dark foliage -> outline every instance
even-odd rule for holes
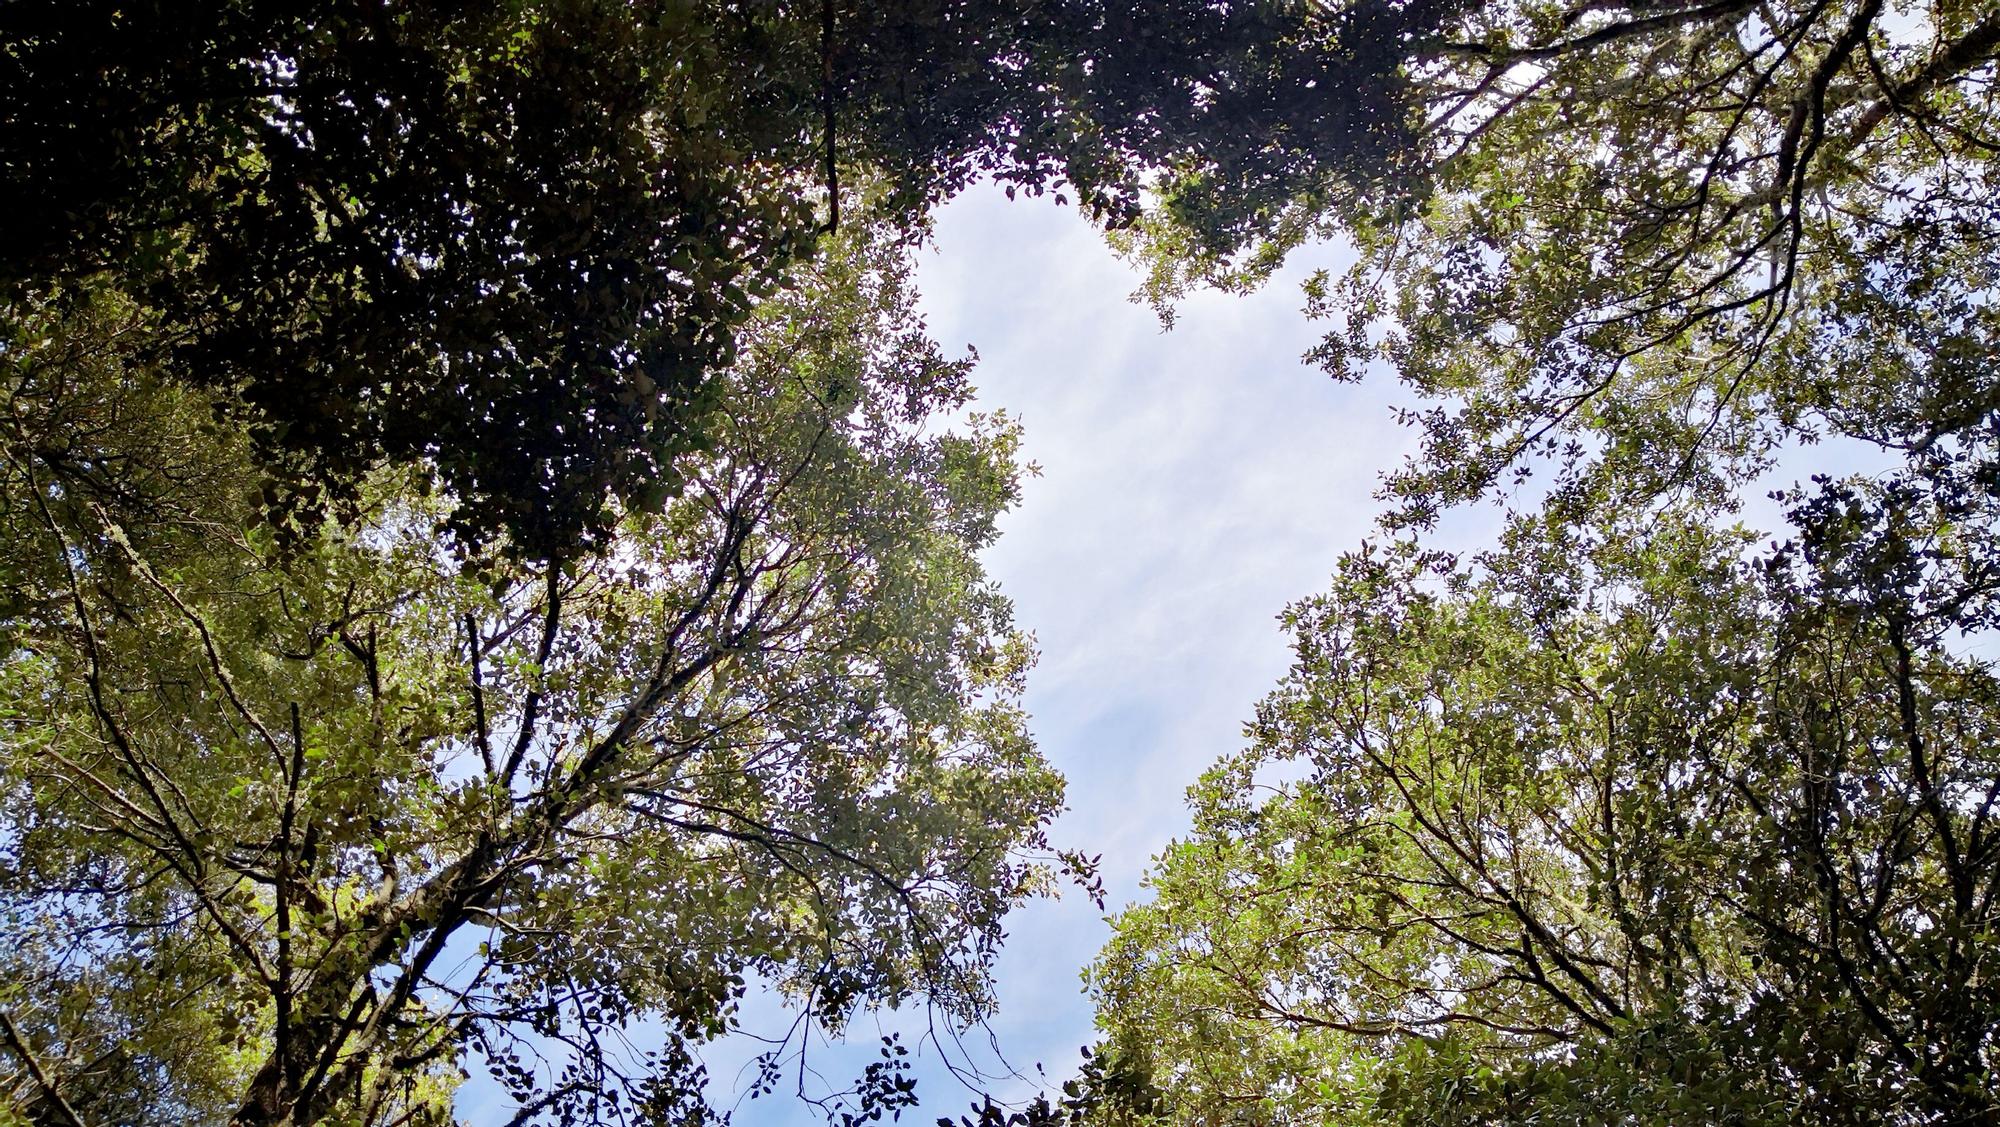
[[[838,218],[840,176],[865,180],[912,232],[928,206],[985,174],[1017,190],[1073,192],[1094,218],[1116,225],[1135,215],[1143,176],[1162,169],[1209,184],[1197,226],[1225,239],[1332,170],[1355,181],[1376,177],[1402,142],[1396,45],[1434,6],[1367,2],[1348,13],[1287,4],[1037,2],[749,3],[523,0],[513,3],[22,0],[0,12],[0,298],[11,304],[87,277],[105,277],[153,313],[140,342],[179,380],[226,392],[273,479],[264,507],[280,527],[303,528],[352,499],[358,478],[379,463],[423,463],[458,501],[457,532],[474,543],[504,532],[517,552],[544,557],[599,540],[620,508],[652,508],[677,488],[676,458],[698,444],[714,371],[731,360],[741,319]]]

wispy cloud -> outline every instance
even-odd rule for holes
[[[1024,422],[1026,456],[1042,467],[987,559],[1043,653],[1027,695],[1042,751],[1069,777],[1070,811],[1056,828],[1059,841],[1101,854],[1113,907],[1138,897],[1149,858],[1186,826],[1183,791],[1208,764],[1240,744],[1242,723],[1288,665],[1287,643],[1274,620],[1287,603],[1322,588],[1337,555],[1365,538],[1379,506],[1372,497],[1380,471],[1402,459],[1412,439],[1392,422],[1387,381],[1340,386],[1299,361],[1318,333],[1300,314],[1297,281],[1313,266],[1340,266],[1334,250],[1308,254],[1255,296],[1196,295],[1180,309],[1175,329],[1165,333],[1151,310],[1127,300],[1139,279],[1073,211],[974,192],[945,208],[918,276],[932,330],[946,345],[976,345],[981,408],[1003,408]],[[1017,1066],[1042,1061],[1059,1081],[1092,1029],[1078,974],[1110,934],[1099,912],[1079,894],[1019,912],[1000,968],[1000,1009],[992,1025],[1001,1050]],[[925,1123],[965,1102],[948,1078],[928,1072],[921,1084]]]

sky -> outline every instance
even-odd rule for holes
[[[920,253],[917,278],[930,331],[951,353],[977,349],[977,411],[1005,410],[1024,425],[1023,459],[1040,466],[985,560],[1041,652],[1024,699],[1040,751],[1068,778],[1068,811],[1051,830],[1056,845],[1099,855],[1109,910],[1141,898],[1148,861],[1188,825],[1183,792],[1209,764],[1240,746],[1242,724],[1287,668],[1290,651],[1276,620],[1287,604],[1325,587],[1337,556],[1369,535],[1377,476],[1415,447],[1390,416],[1391,380],[1340,385],[1299,360],[1319,335],[1300,311],[1299,283],[1314,268],[1342,265],[1335,248],[1304,250],[1273,283],[1253,295],[1196,294],[1180,305],[1170,332],[1149,307],[1129,300],[1140,278],[1073,209],[979,187],[939,211],[934,242]],[[1111,934],[1105,912],[1077,891],[1017,910],[996,973],[998,1006],[986,1029],[931,1040],[925,1013],[866,1014],[852,1026],[848,1046],[812,1044],[809,1057],[828,1079],[846,1084],[879,1052],[878,1031],[896,1031],[915,1049],[920,1106],[901,1119],[920,1126],[969,1109],[977,1097],[940,1059],[985,1073],[978,1088],[1012,1100],[1069,1077],[1094,1029],[1080,974]],[[742,1127],[793,1127],[825,1122],[781,1088],[776,1096],[737,1103],[733,1120]],[[742,1038],[707,1050],[714,1097],[727,1107],[750,1077],[741,1067],[761,1046]],[[510,1103],[476,1069],[456,1108],[475,1127],[507,1120]],[[790,1022],[771,997],[752,997],[744,1008],[745,1028],[776,1032]]]
[[[971,191],[939,212],[934,245],[919,256],[918,282],[931,332],[949,351],[977,348],[978,410],[1004,409],[1025,427],[1024,458],[1040,466],[985,561],[1039,646],[1025,701],[1039,748],[1067,778],[1069,810],[1052,830],[1056,844],[1099,855],[1111,910],[1139,898],[1149,859],[1188,825],[1183,792],[1209,764],[1240,745],[1242,724],[1288,666],[1289,648],[1275,619],[1288,603],[1325,587],[1337,556],[1369,535],[1377,476],[1415,446],[1390,417],[1391,382],[1339,385],[1299,360],[1319,335],[1301,313],[1298,283],[1314,268],[1341,265],[1333,248],[1304,252],[1264,291],[1245,297],[1202,293],[1183,303],[1169,332],[1149,308],[1128,300],[1140,278],[1074,210],[985,190]],[[1055,1084],[1069,1076],[1093,1030],[1080,973],[1111,934],[1103,911],[1075,892],[1016,911],[997,971],[998,1012],[951,1051],[998,1078],[985,1086],[1003,1099],[1032,1093],[1037,1061]],[[926,1027],[922,1014],[864,1018],[848,1051],[813,1046],[829,1078],[849,1077],[876,1054],[876,1026],[916,1043]],[[976,1096],[940,1065],[936,1045],[924,1045],[918,1068],[920,1107],[902,1119],[921,1125],[968,1109]],[[739,1105],[735,1121],[753,1127],[821,1122],[782,1095]],[[715,1080],[727,1091],[735,1061],[726,1050],[709,1056]],[[747,1023],[773,1022],[753,1004]]]
[[[1024,700],[1039,749],[1068,779],[1068,811],[1052,829],[1056,844],[1099,855],[1110,910],[1148,896],[1142,884],[1152,857],[1189,826],[1183,793],[1207,766],[1241,746],[1243,724],[1289,666],[1289,646],[1276,618],[1288,604],[1327,587],[1337,558],[1374,532],[1379,476],[1416,450],[1416,435],[1394,422],[1392,406],[1412,399],[1384,370],[1357,385],[1339,384],[1299,359],[1321,333],[1301,312],[1300,282],[1315,268],[1341,269],[1346,258],[1335,246],[1301,251],[1280,276],[1254,295],[1198,294],[1179,306],[1172,331],[1130,297],[1141,279],[1075,211],[986,189],[969,192],[938,213],[934,245],[919,257],[918,282],[931,332],[948,349],[977,348],[978,410],[1004,409],[1024,425],[1024,458],[1040,466],[985,559],[1041,651]],[[998,1011],[951,1051],[990,1075],[982,1090],[1016,1101],[1070,1077],[1094,1029],[1081,973],[1111,935],[1106,913],[1077,892],[1016,910],[997,969]],[[1884,455],[1850,441],[1784,449],[1770,474],[1745,489],[1741,518],[1754,527],[1780,528],[1780,510],[1763,492],[1820,471],[1844,474],[1882,469]],[[919,1044],[924,1016],[889,1014],[856,1023],[850,1048],[813,1046],[827,1077],[845,1082],[875,1056],[877,1027]],[[936,1046],[924,1045],[917,1071],[921,1104],[902,1121],[922,1125],[969,1110],[977,1095],[941,1066]],[[1490,505],[1449,513],[1429,542],[1460,550],[1492,541],[1502,516]],[[781,1095],[739,1105],[734,1122],[749,1127],[794,1127],[825,1120]],[[710,1057],[720,1095],[729,1085],[731,1056]],[[774,1023],[767,1004],[749,1006],[748,1021]]]
[[[1299,283],[1312,269],[1343,266],[1339,248],[1308,248],[1258,294],[1196,294],[1179,306],[1172,331],[1130,297],[1140,278],[1073,209],[974,189],[940,210],[933,244],[920,253],[917,277],[928,327],[949,352],[977,349],[977,410],[1005,410],[1024,425],[1023,458],[1040,466],[984,562],[1015,603],[1017,623],[1035,635],[1041,657],[1025,692],[1031,730],[1042,752],[1068,779],[1068,811],[1051,830],[1056,845],[1099,855],[1110,910],[1143,898],[1149,860],[1188,826],[1183,793],[1208,765],[1241,746],[1243,723],[1289,665],[1289,646],[1276,618],[1289,603],[1325,588],[1338,556],[1371,536],[1379,476],[1415,450],[1416,436],[1394,422],[1391,406],[1410,397],[1384,372],[1356,385],[1339,384],[1299,360],[1320,334],[1300,311]],[[852,1025],[848,1046],[811,1044],[809,1059],[824,1077],[844,1087],[878,1054],[877,1033],[897,1031],[916,1050],[919,1106],[901,1119],[921,1126],[967,1110],[978,1097],[943,1064],[942,1039],[955,1065],[985,1073],[977,1089],[1014,1101],[1069,1078],[1094,1029],[1081,974],[1111,934],[1105,912],[1074,891],[1016,911],[996,972],[998,1007],[985,1028],[937,1040],[924,1012],[865,1014]],[[826,1120],[780,1087],[777,1095],[735,1104],[739,1127],[806,1127]],[[707,1049],[713,1096],[727,1108],[750,1079],[743,1066],[762,1045],[740,1038]],[[1486,542],[1497,528],[1497,512],[1484,506],[1450,517],[1431,542],[1447,549]],[[458,1114],[477,1127],[507,1119],[508,1107],[490,1084],[477,1077],[460,1095]],[[1784,458],[1786,474],[1863,468],[1853,452],[1820,447]],[[776,1033],[791,1022],[772,997],[753,995],[743,1010],[746,1029]],[[1769,527],[1772,516],[1750,505],[1743,515]]]

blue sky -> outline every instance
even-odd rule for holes
[[[1286,642],[1274,619],[1289,602],[1322,588],[1338,554],[1365,538],[1376,510],[1376,476],[1413,446],[1389,415],[1390,381],[1341,386],[1298,360],[1318,336],[1301,315],[1298,282],[1312,267],[1339,265],[1333,250],[1303,254],[1277,282],[1251,297],[1199,294],[1181,307],[1174,330],[1165,333],[1151,310],[1128,300],[1139,278],[1073,210],[984,190],[970,192],[939,213],[935,246],[921,256],[918,278],[931,331],[949,349],[978,348],[979,409],[1004,409],[1024,423],[1024,456],[1041,467],[986,559],[1042,653],[1026,699],[1040,749],[1069,779],[1069,811],[1054,829],[1057,842],[1099,854],[1112,908],[1139,897],[1148,859],[1187,825],[1182,793],[1207,765],[1239,744],[1241,724],[1289,663]],[[1110,934],[1101,911],[1076,892],[1017,912],[998,971],[999,1005],[988,1030],[972,1032],[962,1050],[982,1069],[1029,1071],[1039,1061],[1059,1083],[1093,1033],[1080,973]],[[927,1048],[919,1070],[920,1109],[903,1120],[924,1125],[973,1101]],[[813,1047],[831,1079],[850,1075],[874,1055],[875,1017],[857,1022],[850,1051]],[[736,1122],[756,1126],[820,1121],[790,1100],[745,1102]],[[922,1015],[881,1015],[880,1025],[913,1040],[924,1028]],[[1026,1095],[1032,1083],[1002,1079],[991,1086],[1000,1095]],[[711,1058],[719,1081],[729,1082],[731,1053]]]
[[[981,405],[1018,415],[1025,429],[1024,455],[1042,467],[986,560],[1041,649],[1026,700],[1040,749],[1068,777],[1070,810],[1054,830],[1058,841],[1100,854],[1111,908],[1138,898],[1148,859],[1186,826],[1183,791],[1208,764],[1237,745],[1243,720],[1285,669],[1290,655],[1274,619],[1287,603],[1322,587],[1337,554],[1367,534],[1377,471],[1398,459],[1411,439],[1392,425],[1381,387],[1340,386],[1298,360],[1318,335],[1300,314],[1297,281],[1313,266],[1337,264],[1331,253],[1306,254],[1276,283],[1249,298],[1207,293],[1187,300],[1167,333],[1151,309],[1128,300],[1139,278],[1074,211],[980,192],[965,195],[939,214],[935,251],[923,259],[918,276],[934,334],[947,346],[976,345]],[[1093,1029],[1079,974],[1110,934],[1101,912],[1079,893],[1018,912],[999,970],[1000,1006],[991,1024],[999,1047],[1016,1066],[1045,1062],[1060,1081]],[[969,1099],[945,1076],[920,1081],[925,1124]]]
[[[1024,457],[1040,466],[985,562],[1016,604],[1018,623],[1035,634],[1041,656],[1026,695],[1040,749],[1067,776],[1069,811],[1053,829],[1057,844],[1098,855],[1112,910],[1141,897],[1149,859],[1187,826],[1183,791],[1213,761],[1239,746],[1243,721],[1288,666],[1288,643],[1274,619],[1288,603],[1322,589],[1338,555],[1371,535],[1379,475],[1414,450],[1415,435],[1394,423],[1390,406],[1409,397],[1383,372],[1359,385],[1339,385],[1298,359],[1319,335],[1300,312],[1299,281],[1314,268],[1342,266],[1337,248],[1304,251],[1274,283],[1247,297],[1199,293],[1182,304],[1171,332],[1130,296],[1139,278],[1073,210],[977,188],[941,210],[917,275],[930,330],[948,350],[978,349],[978,410],[1004,409],[1024,424]],[[998,1012],[952,1047],[953,1063],[985,1072],[984,1090],[1016,1100],[1035,1091],[1038,1061],[1055,1084],[1069,1076],[1094,1027],[1080,975],[1110,934],[1104,913],[1076,892],[1017,911],[997,970]],[[811,1044],[810,1062],[843,1087],[877,1054],[877,1032],[897,1031],[918,1050],[919,1108],[902,1118],[920,1126],[965,1110],[976,1096],[944,1066],[923,1013],[862,1014],[847,1046]],[[734,1120],[744,1127],[805,1127],[825,1119],[780,1089],[776,1096],[739,1103]],[[1851,472],[1871,460],[1845,443],[1791,450],[1773,483],[1820,469]],[[726,1106],[748,1077],[738,1069],[761,1046],[739,1038],[706,1051],[717,1096]],[[1487,540],[1499,517],[1483,505],[1454,515],[1432,542],[1458,548]],[[460,1097],[459,1114],[477,1127],[508,1117],[492,1086],[476,1079]],[[776,1034],[791,1021],[770,997],[752,997],[743,1014],[749,1030]],[[1750,490],[1746,518],[1769,527],[1777,515]]]
[[[943,208],[917,274],[930,330],[948,350],[978,349],[978,410],[1005,409],[1025,426],[1024,458],[1041,466],[986,559],[1042,653],[1025,700],[1040,749],[1069,779],[1069,811],[1053,829],[1057,844],[1099,854],[1112,910],[1141,897],[1149,859],[1187,826],[1183,791],[1211,762],[1239,746],[1243,721],[1288,666],[1288,644],[1274,619],[1288,603],[1322,589],[1338,555],[1371,535],[1379,476],[1414,450],[1415,435],[1394,423],[1390,406],[1409,397],[1383,372],[1359,385],[1339,385],[1298,359],[1319,334],[1300,312],[1299,281],[1313,268],[1342,266],[1336,247],[1304,251],[1274,283],[1247,297],[1199,293],[1180,306],[1174,330],[1164,331],[1152,310],[1129,300],[1139,278],[1073,210],[980,188]],[[952,1047],[953,1062],[988,1074],[981,1087],[1005,1099],[1033,1093],[1037,1061],[1058,1084],[1094,1036],[1080,975],[1110,934],[1103,912],[1075,892],[1019,910],[997,970],[998,1012]],[[846,1046],[812,1044],[809,1057],[826,1078],[844,1086],[877,1054],[876,1033],[896,1030],[919,1050],[919,1108],[902,1121],[922,1125],[965,1110],[976,1096],[944,1067],[924,1013],[861,1015]],[[1790,449],[1768,481],[1873,468],[1882,456],[1845,442]],[[735,1121],[745,1127],[787,1127],[825,1122],[781,1088],[777,1096],[738,1104]],[[748,1077],[737,1070],[760,1046],[738,1038],[705,1053],[724,1105]],[[1495,509],[1484,505],[1455,514],[1432,542],[1459,548],[1486,541],[1499,523]],[[491,1086],[477,1080],[460,1096],[459,1113],[478,1127],[507,1118]],[[744,1011],[748,1029],[776,1033],[790,1022],[771,997],[754,997]],[[1750,487],[1744,518],[1773,528],[1778,513]]]
[[[1025,426],[1024,458],[1041,466],[985,561],[1016,604],[1017,622],[1036,636],[1041,656],[1025,700],[1040,749],[1067,776],[1069,810],[1052,831],[1057,844],[1100,855],[1110,909],[1140,898],[1148,860],[1187,826],[1183,792],[1207,765],[1239,745],[1243,721],[1288,666],[1288,645],[1275,620],[1286,604],[1323,588],[1337,556],[1369,535],[1378,475],[1414,448],[1413,436],[1392,422],[1393,380],[1341,386],[1298,359],[1319,335],[1301,314],[1298,283],[1312,268],[1340,266],[1337,250],[1306,251],[1263,291],[1246,297],[1201,293],[1184,302],[1169,333],[1150,309],[1129,300],[1139,277],[1074,210],[977,188],[938,213],[934,246],[921,253],[918,280],[930,330],[948,350],[978,349],[978,410],[1005,409]],[[997,971],[998,1012],[952,1048],[956,1062],[988,1073],[984,1088],[1006,1099],[1031,1094],[1036,1062],[1059,1084],[1093,1034],[1080,974],[1110,934],[1103,913],[1076,891],[1017,912]],[[923,1013],[862,1015],[847,1046],[811,1045],[812,1063],[843,1086],[876,1054],[878,1028],[918,1045],[929,1026]],[[926,1043],[918,1061],[920,1107],[902,1121],[925,1126],[975,1100]],[[745,1127],[824,1123],[781,1088],[777,1096],[740,1103],[734,1120]],[[737,1071],[759,1046],[742,1038],[704,1053],[725,1106],[748,1076]],[[460,1094],[459,1114],[477,1127],[505,1120],[511,1109],[482,1077]],[[770,998],[752,998],[745,1027],[775,1034],[790,1022]]]

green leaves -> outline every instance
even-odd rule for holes
[[[1899,633],[1908,605],[1885,593],[1865,608],[1795,577],[1785,556],[1749,563],[1743,536],[1669,509],[1645,523],[1588,528],[1517,519],[1500,548],[1471,569],[1407,550],[1346,557],[1332,591],[1289,612],[1298,660],[1290,677],[1259,709],[1249,749],[1215,768],[1193,791],[1195,834],[1160,857],[1154,902],[1128,909],[1092,976],[1109,1033],[1154,1048],[1173,1122],[1482,1122],[1531,1116],[1547,1122],[1897,1121],[1992,1113],[1960,1078],[1992,1076],[1991,1041],[1953,1031],[1991,1026],[1999,1002],[1980,970],[1992,901],[1979,899],[2000,877],[1989,798],[2000,794],[2000,771],[1983,738],[1961,739],[1945,716],[1983,718],[1996,690],[1990,669]]]
[[[1920,5],[1896,18],[1861,0],[1832,6],[1485,4],[1438,13],[1438,32],[1397,42],[1410,134],[1398,151],[1410,194],[1296,188],[1228,238],[1208,244],[1203,220],[1168,196],[1127,245],[1154,269],[1148,293],[1164,305],[1191,284],[1255,285],[1301,241],[1332,235],[1352,240],[1359,257],[1341,286],[1317,285],[1307,302],[1333,329],[1316,356],[1336,378],[1355,378],[1372,362],[1392,368],[1428,405],[1408,416],[1424,433],[1424,454],[1386,483],[1399,527],[1426,528],[1449,506],[1503,491],[1515,477],[1544,476],[1559,504],[1640,503],[1676,488],[1715,492],[1755,477],[1778,447],[1831,434],[1861,439],[1936,476],[1970,473],[1995,459],[1980,424],[1991,391],[1992,313],[1986,300],[1995,272],[1991,182],[1988,98],[2000,20],[1987,6]]]
[[[303,5],[33,1],[0,14],[10,64],[0,140],[1,302],[33,301],[88,278],[115,289],[153,318],[135,346],[178,382],[217,393],[214,408],[250,433],[270,486],[264,516],[292,543],[305,543],[323,517],[355,518],[365,477],[382,464],[416,468],[450,494],[455,536],[540,561],[604,547],[627,512],[655,512],[673,496],[682,460],[703,450],[720,386],[757,305],[791,282],[842,208],[887,214],[903,239],[921,238],[927,209],[982,175],[1038,194],[1053,189],[1110,226],[1130,221],[1147,176],[1169,166],[1264,202],[1337,172],[1365,179],[1398,135],[1391,42],[1430,8],[1372,4],[1334,18],[1301,7],[1180,2],[1139,13],[1087,0],[1031,5],[968,0],[737,6],[564,0],[498,5],[419,2],[381,11],[330,0]],[[1246,121],[1281,140],[1272,148],[1244,144]],[[1318,83],[1345,96],[1295,99]]]
[[[1978,946],[1999,864],[1988,805],[2000,784],[1985,731],[1992,672],[1964,646],[1994,622],[1993,249],[1991,86],[2000,21],[1988,5],[1885,10],[1863,0],[1833,5],[1497,3],[1450,10],[1395,47],[1411,113],[1400,194],[1304,188],[1238,213],[1204,214],[1200,173],[1182,174],[1123,244],[1152,268],[1147,294],[1165,304],[1191,285],[1254,286],[1304,240],[1344,235],[1358,253],[1347,276],[1307,282],[1307,311],[1332,323],[1314,358],[1343,380],[1384,365],[1419,395],[1420,454],[1385,479],[1390,531],[1424,533],[1455,505],[1487,498],[1527,507],[1492,550],[1462,564],[1409,542],[1344,558],[1332,592],[1292,608],[1295,670],[1258,711],[1249,746],[1194,787],[1195,834],[1158,859],[1156,902],[1129,909],[1094,973],[1106,1027],[1122,1041],[1153,1045],[1174,1122],[1932,1122],[1993,1116],[1994,1054],[1995,1009]],[[1857,440],[1889,468],[1864,481],[1825,476],[1778,493],[1793,538],[1755,552],[1756,534],[1720,528],[1782,454],[1831,435]]]
[[[893,229],[855,220],[806,277],[746,320],[706,447],[679,460],[687,485],[651,512],[625,514],[606,549],[543,565],[500,553],[466,563],[440,539],[454,510],[401,471],[377,472],[358,493],[361,517],[280,554],[243,530],[261,527],[247,444],[207,424],[209,401],[87,337],[11,349],[0,488],[0,580],[14,613],[0,704],[23,734],[0,759],[11,862],[0,877],[8,978],[32,985],[10,1011],[90,1120],[116,1121],[127,1105],[161,1109],[154,1122],[446,1122],[460,1067],[488,1066],[533,1119],[604,1122],[704,1116],[696,1046],[735,1027],[737,1003],[752,976],[790,991],[818,1030],[837,1031],[858,1008],[922,998],[954,1022],[984,1014],[1003,914],[1052,883],[1043,828],[1060,807],[1061,781],[1032,749],[1017,698],[1029,650],[976,560],[1015,491],[1014,434],[1004,422],[930,433],[969,393],[965,370],[922,335]],[[53,316],[115,337],[123,301],[111,292]],[[645,1068],[611,1046],[638,1022],[658,1022],[669,1043]],[[870,1073],[858,1113],[903,1099],[900,1074]],[[89,1064],[117,1044],[138,1054],[114,1067]],[[45,324],[23,321],[17,338],[34,343]]]

